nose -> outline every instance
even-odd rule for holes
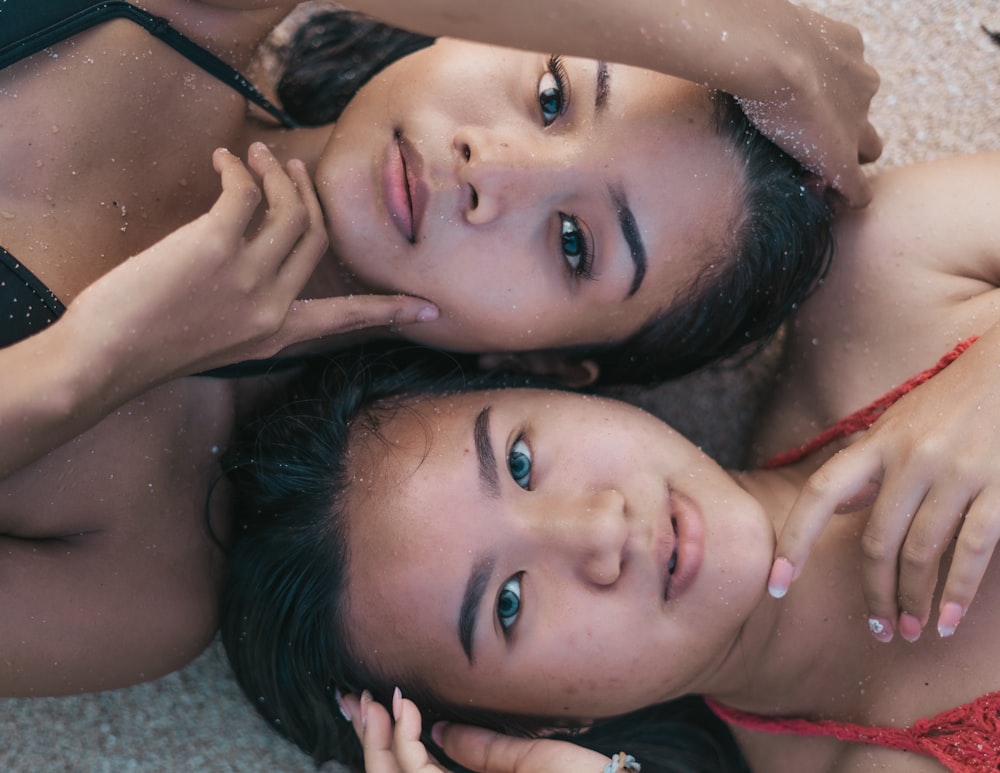
[[[571,166],[555,143],[545,143],[525,132],[477,127],[462,127],[455,135],[454,146],[458,159],[458,178],[465,195],[464,216],[468,223],[484,225],[494,222],[506,212],[540,207],[546,199],[558,196],[571,176]]]
[[[602,586],[612,585],[620,577],[628,531],[625,515],[625,500],[622,494],[614,489],[606,488],[594,492],[554,497],[543,505],[537,515],[536,532],[542,539],[542,549],[554,559],[561,556],[568,564],[569,568],[587,582]]]

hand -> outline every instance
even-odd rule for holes
[[[772,594],[780,597],[802,569],[812,549],[834,512],[875,500],[862,536],[863,556],[862,582],[873,634],[881,641],[892,640],[896,627],[906,640],[915,641],[928,621],[943,556],[957,533],[957,540],[939,605],[938,630],[941,636],[951,635],[972,601],[1000,538],[1000,437],[987,409],[999,403],[998,330],[992,329],[947,368],[899,400],[878,419],[863,437],[825,463],[806,483],[779,536],[770,583]]]
[[[221,176],[222,193],[210,211],[126,262],[87,288],[68,308],[65,323],[75,322],[90,335],[98,334],[108,343],[110,366],[133,383],[120,386],[135,393],[165,380],[248,359],[266,358],[298,342],[374,326],[407,324],[436,316],[436,309],[424,299],[396,296],[362,296],[304,301],[296,300],[325,252],[328,244],[320,205],[307,171],[300,162],[292,162],[285,169],[262,143],[250,147],[249,169],[236,157],[221,148],[213,155],[213,164]],[[260,213],[261,198],[267,209]]]
[[[454,761],[467,768],[486,773],[600,773],[610,760],[604,755],[566,742],[541,739],[512,738],[483,728],[440,722],[433,730],[434,739]],[[393,701],[394,727],[385,708],[372,700],[366,692],[359,701],[355,696],[343,696],[341,702],[363,744],[366,773],[437,773],[445,770],[430,757],[421,741],[421,716],[415,704],[401,696],[397,689]]]
[[[850,206],[865,206],[871,200],[871,189],[860,164],[876,160],[882,152],[882,141],[868,118],[870,103],[880,84],[879,74],[864,60],[864,46],[860,32],[854,27],[791,4],[769,15],[771,39],[761,38],[761,57],[774,66],[763,72],[752,59],[747,66],[731,73],[737,81],[724,87],[737,97],[750,120],[769,138],[840,193]]]

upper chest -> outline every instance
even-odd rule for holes
[[[66,301],[93,279],[208,209],[221,188],[210,158],[215,147],[226,146],[239,153],[251,127],[245,98],[128,20],[107,22],[0,72],[0,231],[0,241]],[[233,51],[234,65],[245,65],[249,60],[238,46],[218,46]]]

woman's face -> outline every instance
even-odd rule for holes
[[[609,716],[704,687],[731,650],[742,623],[764,594],[774,543],[774,530],[757,501],[695,447],[651,415],[621,402],[539,390],[504,390],[421,400],[394,413],[377,439],[355,429],[352,487],[348,499],[348,635],[359,657],[377,653],[377,666],[387,673],[419,678],[445,699],[502,711],[579,718]]]
[[[738,213],[739,176],[732,152],[714,130],[709,92],[695,84],[643,70],[580,59],[554,57],[446,39],[394,63],[359,92],[341,116],[317,170],[317,184],[326,213],[332,245],[354,292],[402,292],[427,298],[440,306],[441,319],[406,332],[423,343],[466,351],[514,351],[621,340],[662,311],[711,258]]]

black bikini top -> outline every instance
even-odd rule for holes
[[[231,87],[289,128],[296,128],[299,124],[286,113],[274,105],[238,71],[170,26],[168,21],[121,0],[0,0],[0,69],[106,21],[121,18],[133,21],[205,71]]]

